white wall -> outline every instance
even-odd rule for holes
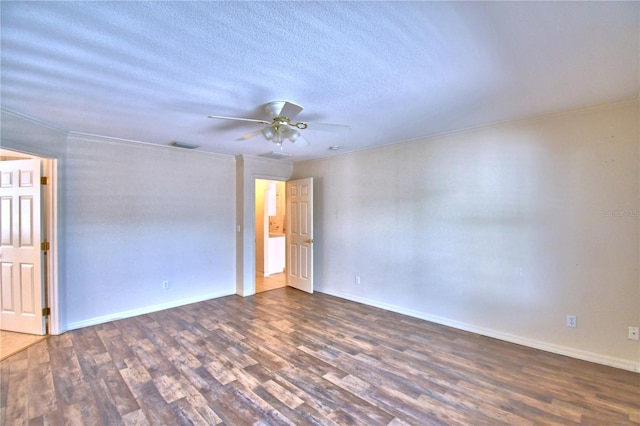
[[[640,372],[640,343],[627,340],[627,326],[640,326],[639,231],[639,113],[638,100],[491,126],[319,160],[295,163],[294,178],[314,176],[315,188],[315,286],[317,290],[511,341]],[[577,314],[578,328],[571,329],[565,326],[566,314]],[[361,285],[354,284],[354,275],[361,275]]]
[[[32,120],[4,111],[2,117],[2,145],[59,158],[59,220],[58,224],[60,323],[61,331],[213,297],[235,293],[235,159],[230,156],[211,155],[169,147],[162,147],[57,131]],[[162,280],[169,280],[169,289],[162,289]]]

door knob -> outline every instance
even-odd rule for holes
[[[304,241],[307,243],[313,243],[314,241],[314,239],[308,239]]]

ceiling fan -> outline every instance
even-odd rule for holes
[[[247,140],[262,133],[265,138],[277,144],[282,150],[282,144],[286,139],[292,142],[301,141],[308,145],[309,143],[302,136],[300,131],[305,129],[335,132],[343,132],[351,130],[349,126],[336,124],[303,122],[292,122],[292,119],[298,115],[303,109],[302,106],[286,101],[273,101],[264,105],[265,111],[269,114],[270,120],[247,118],[210,115],[209,118],[253,122],[267,125],[265,127],[242,136],[237,140]]]

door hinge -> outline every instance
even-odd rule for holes
[[[49,251],[50,249],[50,243],[48,242],[42,242],[41,245],[41,250],[44,251]]]
[[[40,180],[41,185],[47,185],[48,183],[48,177],[41,177]]]
[[[48,307],[42,309],[42,316],[50,316],[51,312],[50,313],[50,308]]]

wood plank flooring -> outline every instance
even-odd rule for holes
[[[287,287],[245,298],[231,296],[51,336],[0,363],[0,424],[7,425],[227,424],[232,425],[415,425],[640,424],[640,375],[495,340],[318,293],[311,295]]]

